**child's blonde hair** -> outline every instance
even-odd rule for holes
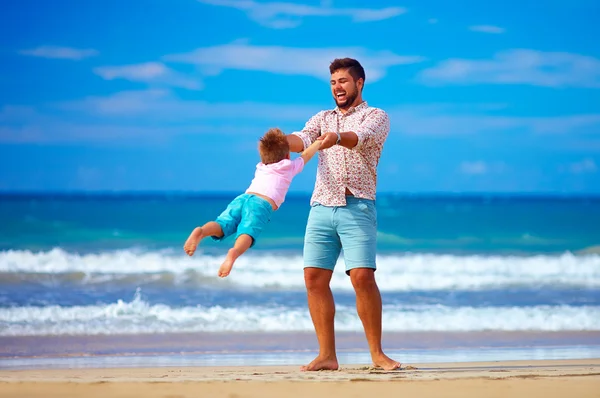
[[[262,163],[267,164],[277,163],[278,162],[289,157],[289,150],[290,152],[289,144],[285,135],[279,128],[270,128],[260,140],[258,148]]]

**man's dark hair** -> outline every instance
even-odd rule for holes
[[[350,58],[344,58],[340,59],[336,59],[330,63],[330,73],[332,74],[338,70],[343,69],[348,69],[349,74],[353,77],[356,83],[356,81],[361,78],[365,81],[366,79],[364,68],[362,66],[357,60]]]

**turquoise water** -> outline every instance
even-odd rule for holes
[[[302,244],[310,197],[291,195],[276,213],[258,244],[238,261],[230,276],[222,280],[215,274],[232,239],[222,243],[206,240],[191,259],[181,248],[192,228],[216,217],[236,194],[190,195],[174,194],[0,195],[0,337],[43,336],[137,335],[163,333],[241,332],[250,333],[313,332],[303,282]],[[460,196],[379,195],[378,200],[378,268],[376,276],[382,295],[384,332],[562,332],[577,331],[600,332],[600,197]],[[343,332],[363,332],[361,323],[356,314],[354,293],[340,258],[331,283],[336,303],[336,330]],[[243,350],[249,344],[241,339],[235,349]],[[564,341],[567,346],[577,345],[577,341]]]
[[[379,251],[383,253],[409,251],[443,253],[559,253],[567,251],[576,252],[600,245],[600,197],[450,196],[385,195],[378,196],[377,204],[379,221]],[[57,246],[69,251],[90,252],[122,248],[141,247],[147,250],[170,248],[179,249],[193,227],[215,218],[235,195],[189,195],[177,194],[129,195],[107,194],[103,195],[60,195],[0,196],[0,250],[49,250]],[[309,207],[309,196],[292,195],[274,216],[270,225],[256,246],[256,250],[300,251]],[[217,252],[225,250],[229,246],[206,241],[204,246]]]
[[[56,358],[28,358],[0,359],[0,368],[7,370],[49,369],[120,368],[128,368],[206,366],[270,366],[305,365],[315,358],[317,352],[273,352],[269,353],[241,354],[222,353],[216,354],[163,355],[141,356],[103,356]],[[417,350],[391,350],[387,352],[391,357],[401,359],[404,364],[430,364],[456,362],[481,362],[522,360],[527,361],[540,360],[595,359],[600,358],[600,346],[566,346],[564,347],[513,348],[504,349],[488,348]],[[359,364],[371,364],[369,352],[339,352],[338,359],[341,367]],[[419,367],[422,371],[436,369]]]

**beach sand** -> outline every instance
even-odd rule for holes
[[[600,359],[582,360],[526,361],[418,364],[409,365],[398,371],[386,371],[360,365],[344,365],[337,371],[301,372],[298,366],[128,368],[19,370],[0,370],[0,397],[161,397],[166,398],[195,397],[225,397],[232,398],[255,397],[265,398],[274,397],[388,397],[393,395],[399,397],[548,397],[600,397]]]

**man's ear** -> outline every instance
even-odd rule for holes
[[[357,84],[360,90],[361,90],[361,92],[364,87],[364,80],[363,78],[359,78],[357,82]]]

